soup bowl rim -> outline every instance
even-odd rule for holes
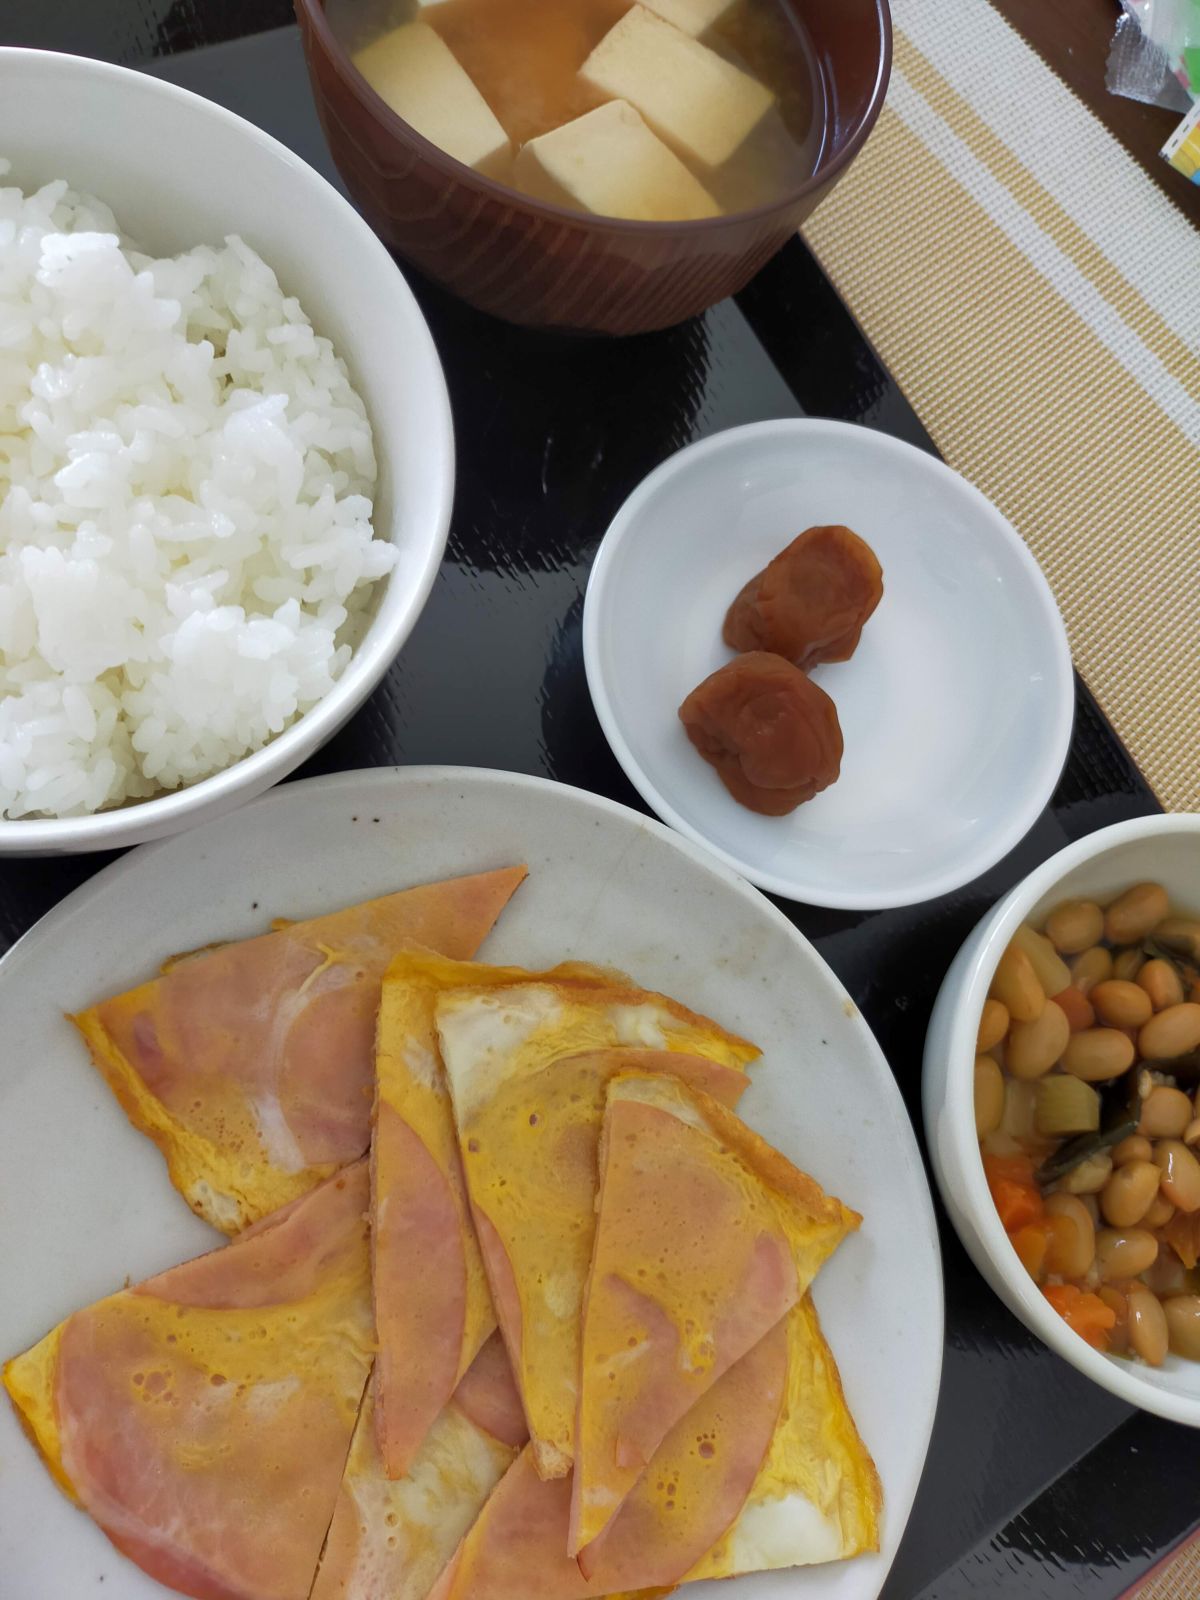
[[[458,161],[405,120],[374,90],[356,66],[327,19],[324,0],[294,0],[296,9],[311,28],[361,107],[394,138],[413,147],[422,160],[452,181],[468,183],[489,198],[558,225],[586,233],[652,236],[666,233],[701,236],[784,213],[834,182],[855,158],[872,129],[883,106],[890,77],[893,51],[893,32],[889,0],[870,0],[878,26],[879,45],[874,80],[864,109],[848,139],[829,160],[801,182],[760,205],[703,218],[664,221],[619,218],[577,211],[533,196]],[[802,7],[806,0],[793,0]]]

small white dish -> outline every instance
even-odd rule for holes
[[[1066,758],[1075,706],[1073,676],[1064,625],[1044,577],[1020,536],[984,496],[936,458],[879,432],[833,421],[779,420],[732,429],[682,450],[649,475],[619,510],[597,554],[586,596],[582,638],[589,686],[602,727],[628,777],[661,818],[710,849],[759,887],[796,900],[837,908],[872,909],[918,902],[949,892],[991,867],[1027,832],[1049,799]],[[687,740],[676,710],[693,687],[733,656],[720,637],[725,612],[742,585],[804,529],[825,522],[846,524],[869,542],[883,566],[885,593],[850,662],[820,665],[811,676],[836,702],[846,745],[840,779],[783,819],[758,816],[738,804]]]
[[[569,957],[606,961],[714,1016],[763,1048],[739,1113],[865,1219],[818,1276],[813,1294],[856,1420],[879,1471],[884,1496],[880,1551],[853,1560],[688,1587],[691,1600],[875,1600],[904,1531],[925,1460],[940,1381],[943,1327],[941,1266],[932,1203],[915,1136],[894,1078],[867,1024],[828,965],[784,915],[704,851],[639,813],[579,790],[513,773],[434,767],[354,772],[288,784],[234,814],[120,858],[59,904],[0,961],[0,1256],[11,1291],[0,1295],[0,1360],[26,1348],[79,1305],[221,1243],[172,1190],[159,1151],[128,1122],[63,1013],[149,977],[168,954],[262,931],[272,916],[305,916],[421,881],[526,861],[530,873],[485,945],[483,959],[541,967]],[[7,1600],[166,1600],[168,1591],[120,1557],[92,1522],[61,1495],[0,1395],[0,1591]]]
[[[922,1084],[924,1121],[934,1173],[949,1215],[975,1265],[1007,1306],[1030,1330],[1079,1371],[1126,1402],[1173,1421],[1200,1428],[1200,1363],[1169,1355],[1159,1369],[1094,1350],[1057,1316],[1021,1263],[1002,1226],[986,1183],[974,1122],[974,1061],[979,1018],[998,960],[1022,921],[1038,926],[1053,906],[1066,899],[1085,898],[1105,903],[1138,881],[1163,882],[1181,915],[1200,907],[1200,814],[1152,815],[1104,828],[1063,849],[1030,874],[984,916],[958,952],[939,990],[926,1037]]]
[[[239,233],[260,253],[345,361],[371,420],[379,472],[374,499],[374,531],[395,543],[400,556],[392,573],[378,584],[372,619],[340,677],[326,696],[268,744],[207,779],[174,791],[85,817],[0,819],[0,854],[40,855],[112,849],[155,839],[228,811],[286,776],[333,735],[378,685],[414,627],[433,584],[446,543],[455,485],[453,425],[440,361],[420,308],[391,256],[356,211],[318,172],[260,129],[201,97],[147,75],[93,60],[35,50],[0,48],[0,155],[12,161],[12,174],[0,181],[30,189],[58,177],[108,203],[129,235],[150,252],[171,253]]]

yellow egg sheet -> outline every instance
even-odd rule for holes
[[[609,1593],[664,1593],[680,1583],[843,1559],[878,1548],[881,1499],[878,1478],[846,1405],[834,1360],[822,1336],[812,1301],[807,1295],[763,1340],[731,1367],[672,1429],[597,1546],[590,1577],[565,1552],[570,1509],[570,1480],[538,1478],[531,1451],[524,1451],[501,1481],[432,1591],[429,1600],[598,1600]]]
[[[585,1300],[569,1554],[584,1552],[603,1533],[666,1435],[720,1377],[788,1314],[831,1253],[860,1219],[763,1140],[722,1103],[673,1077],[621,1075],[609,1082],[601,1149],[598,1218]]]
[[[376,1018],[382,975],[396,952],[413,941],[461,959],[473,956],[526,873],[521,866],[416,887],[313,919],[288,924],[260,937],[213,947],[168,962],[159,976],[130,991],[99,1002],[73,1018],[103,1075],[133,1124],[157,1143],[175,1186],[198,1214],[228,1235],[281,1207],[366,1151],[369,1142]]]
[[[403,1478],[395,1482],[387,1476],[377,1443],[374,1410],[377,1370],[366,1391],[311,1600],[423,1600],[520,1449],[525,1433],[519,1402],[498,1336],[494,1334],[454,1397],[434,1421]]]
[[[245,1595],[260,1600],[306,1600],[332,1514],[374,1350],[367,1231],[368,1175],[362,1160],[246,1232],[235,1242],[77,1312],[3,1369],[3,1382],[26,1429],[62,1488],[91,1515],[115,1546],[159,1582],[207,1600]]]
[[[449,1091],[440,1056],[435,1013],[437,994],[452,988],[512,985],[529,977],[523,970],[456,961],[413,947],[395,958],[383,980],[376,1055],[376,1098],[372,1152],[372,1231],[375,1304],[379,1343],[374,1408],[379,1448],[387,1475],[395,1480],[407,1472],[425,1437],[496,1323],[468,1201]],[[594,969],[571,965],[557,970],[558,978],[602,979]]]
[[[742,1511],[731,1528],[686,1575],[685,1582],[848,1559],[879,1548],[882,1493],[878,1474],[846,1401],[836,1361],[824,1337],[810,1296],[806,1296],[789,1314],[786,1325],[788,1362],[782,1409],[766,1455]]]
[[[606,1083],[623,1066],[637,1070],[685,1074],[734,1102],[745,1082],[744,1069],[759,1053],[753,1045],[664,996],[636,988],[625,977],[559,969],[506,984],[447,988],[436,997],[437,1035],[453,1102],[469,1196],[496,1313],[524,1402],[538,1472],[560,1477],[570,1470],[578,1396],[579,1316],[592,1241],[597,1174],[596,1154]]]

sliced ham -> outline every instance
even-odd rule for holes
[[[484,1345],[456,1389],[453,1398],[454,1405],[477,1426],[510,1447],[517,1449],[527,1443],[528,1431],[521,1402],[503,1340],[495,1331]]]
[[[596,1155],[606,1082],[617,1071],[663,1072],[702,1084],[733,1104],[747,1082],[744,1068],[758,1053],[752,1045],[663,996],[638,989],[619,975],[583,968],[561,968],[547,974],[522,974],[521,981],[464,983],[443,989],[436,1001],[438,1039],[451,1091],[469,1195],[496,1312],[522,1393],[538,1471],[543,1476],[562,1476],[571,1469],[578,1390],[579,1319],[591,1248],[597,1178]]]
[[[524,1441],[525,1433],[518,1399],[500,1339],[494,1334],[477,1356],[448,1405],[434,1421],[402,1481],[388,1480],[378,1448],[373,1412],[378,1371],[368,1385],[311,1600],[423,1600]]]
[[[859,1219],[757,1136],[728,1107],[673,1077],[621,1075],[610,1081],[603,1135],[598,1216],[584,1311],[569,1553],[578,1554],[602,1534],[668,1433],[718,1380],[784,1318],[806,1290],[817,1269]]]
[[[881,1492],[877,1471],[847,1405],[835,1360],[824,1338],[811,1297],[806,1295],[787,1316],[788,1370],[782,1410],[765,1459],[737,1520],[685,1577],[688,1582],[848,1559],[879,1548]],[[619,1517],[597,1543],[601,1549],[620,1525]]]
[[[605,1532],[574,1562],[564,1553],[571,1498],[569,1480],[541,1480],[528,1450],[511,1467],[431,1593],[430,1600],[575,1600],[664,1589],[677,1584],[844,1559],[878,1548],[881,1498],[878,1477],[846,1404],[836,1367],[809,1297],[805,1296],[758,1345],[725,1373],[670,1432]]]
[[[321,1292],[326,1281],[348,1259],[357,1257],[364,1226],[364,1163],[345,1169],[344,1182],[328,1181],[244,1230],[237,1239],[237,1249],[218,1249],[144,1281],[130,1293],[148,1295],[177,1305],[218,1310],[269,1307],[307,1301]]]
[[[374,1411],[379,1450],[388,1478],[397,1479],[406,1474],[426,1435],[496,1324],[491,1299],[470,1215],[448,1089],[440,1061],[434,1021],[434,999],[438,984],[481,969],[414,948],[396,957],[383,980],[377,1039],[374,1137],[372,1143],[372,1229],[376,1316],[379,1338]]]
[[[155,1140],[167,1160],[172,1181],[198,1213],[227,1234],[280,1207],[368,1148],[376,1020],[382,974],[397,950],[415,941],[459,958],[473,955],[525,875],[522,866],[417,887],[171,962],[158,978],[92,1007],[74,1018],[111,1088],[136,1126]]]
[[[521,1292],[509,1269],[504,1243],[483,1212],[472,1215],[465,1186],[458,1135],[436,1029],[438,997],[462,991],[508,990],[535,977],[521,970],[458,962],[413,947],[395,958],[383,982],[378,1029],[375,1137],[373,1143],[373,1239],[379,1354],[374,1408],[381,1455],[389,1478],[400,1478],[499,1316],[510,1349],[520,1349]],[[594,1064],[588,1073],[592,1128],[560,1149],[584,1175],[588,1227],[595,1184],[595,1148],[606,1069]],[[573,996],[589,996],[615,989],[611,973],[570,963],[538,978]],[[734,1099],[746,1082],[743,1073],[716,1061],[696,1067],[705,1083]],[[683,1063],[679,1070],[689,1071],[692,1059],[667,1052],[627,1050],[624,1063],[653,1071],[656,1055]],[[581,1237],[570,1240],[577,1305],[590,1243]],[[564,1304],[563,1318],[573,1336],[576,1319]],[[565,1357],[573,1369],[575,1347]]]
[[[37,1346],[5,1367],[5,1384],[56,1477],[122,1552],[158,1581],[201,1600],[306,1600],[331,1516],[373,1353],[366,1215],[369,1194],[366,1162],[358,1162],[234,1243],[76,1313]]]
[[[505,1476],[435,1588],[431,1600],[575,1600],[677,1584],[734,1523],[761,1468],[778,1421],[787,1378],[787,1337],[781,1324],[701,1399],[693,1413],[663,1442],[649,1472],[627,1500],[587,1577],[565,1551],[571,1499],[569,1479],[539,1479],[531,1450],[524,1451]]]
[[[533,1114],[542,1137],[531,1141],[504,1186],[513,1199],[500,1213],[507,1222],[507,1243],[484,1209],[475,1209],[477,1229],[498,1320],[509,1350],[519,1352],[526,1387],[544,1413],[569,1414],[577,1404],[583,1298],[592,1248],[598,1180],[597,1153],[606,1084],[616,1072],[629,1068],[642,1072],[658,1070],[704,1086],[733,1105],[747,1086],[746,1074],[715,1062],[677,1052],[614,1049],[568,1057],[522,1080],[524,1098],[517,1101],[510,1125],[519,1139]],[[550,1440],[543,1437],[536,1454],[540,1469],[553,1477],[561,1459]],[[523,1301],[530,1306],[530,1337],[526,1340]]]
[[[402,1478],[419,1450],[428,1430],[459,1382],[465,1351],[467,1280],[462,1218],[444,1172],[415,1132],[389,1105],[380,1104],[373,1147],[374,1184],[373,1277],[379,1347],[375,1420],[388,1478]],[[484,1333],[491,1324],[490,1307],[484,1306]]]

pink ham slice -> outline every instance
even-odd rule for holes
[[[473,1178],[471,1197],[476,1236],[495,1310],[524,1399],[538,1470],[543,1477],[568,1473],[578,1392],[580,1317],[594,1234],[598,1151],[607,1084],[618,1073],[660,1073],[701,1088],[733,1106],[749,1084],[744,1070],[681,1050],[611,1047],[551,1058],[546,1065],[513,1072],[458,1131]],[[573,1024],[577,1033],[598,1032],[584,1012]],[[568,1005],[588,992],[563,985],[560,992]],[[589,999],[603,1001],[603,989],[592,984]]]
[[[348,1168],[240,1241],[78,1312],[27,1355],[9,1364],[4,1377],[56,1475],[120,1550],[160,1582],[202,1600],[306,1600],[333,1510],[373,1348],[366,1221],[368,1183],[365,1161]]]
[[[739,1515],[765,1456],[780,1415],[788,1362],[786,1327],[780,1324],[725,1374],[663,1441],[649,1468],[612,1523],[587,1577],[565,1551],[571,1494],[570,1479],[539,1479],[530,1448],[524,1451],[507,1473],[429,1596],[429,1600],[579,1600],[677,1584],[720,1539]]]
[[[529,1437],[520,1397],[501,1336],[495,1331],[482,1348],[455,1391],[452,1401],[474,1424],[505,1444],[514,1447],[521,1447]]]
[[[383,972],[398,949],[417,943],[462,960],[474,955],[523,877],[523,866],[421,886],[175,961],[156,979],[75,1016],[99,1067],[134,1124],[153,1138],[167,1159],[173,1181],[196,1211],[223,1231],[232,1234],[364,1153],[369,1143],[376,1015]]]
[[[149,1279],[129,1291],[183,1306],[219,1310],[252,1309],[306,1301],[321,1292],[328,1277],[357,1255],[364,1230],[363,1183],[366,1162],[360,1162],[244,1230],[233,1245],[217,1249]]]
[[[524,1332],[521,1299],[511,1261],[500,1235],[486,1213],[479,1209],[472,1209],[481,1255],[485,1266],[498,1325],[512,1362],[523,1361],[524,1353],[523,1338]]]
[[[375,1389],[376,1424],[390,1477],[401,1477],[416,1454],[430,1425],[454,1390],[459,1369],[467,1295],[466,1267],[461,1246],[461,1218],[445,1175],[414,1130],[389,1105],[379,1105],[372,1154],[377,1171],[388,1172],[386,1188],[376,1182],[373,1239],[374,1292],[379,1343]]]
[[[816,1270],[857,1219],[772,1149],[724,1106],[696,1088],[665,1077],[618,1076],[610,1082],[604,1126],[597,1225],[584,1308],[569,1553],[582,1555],[603,1533],[664,1437],[709,1388],[794,1307]]]

